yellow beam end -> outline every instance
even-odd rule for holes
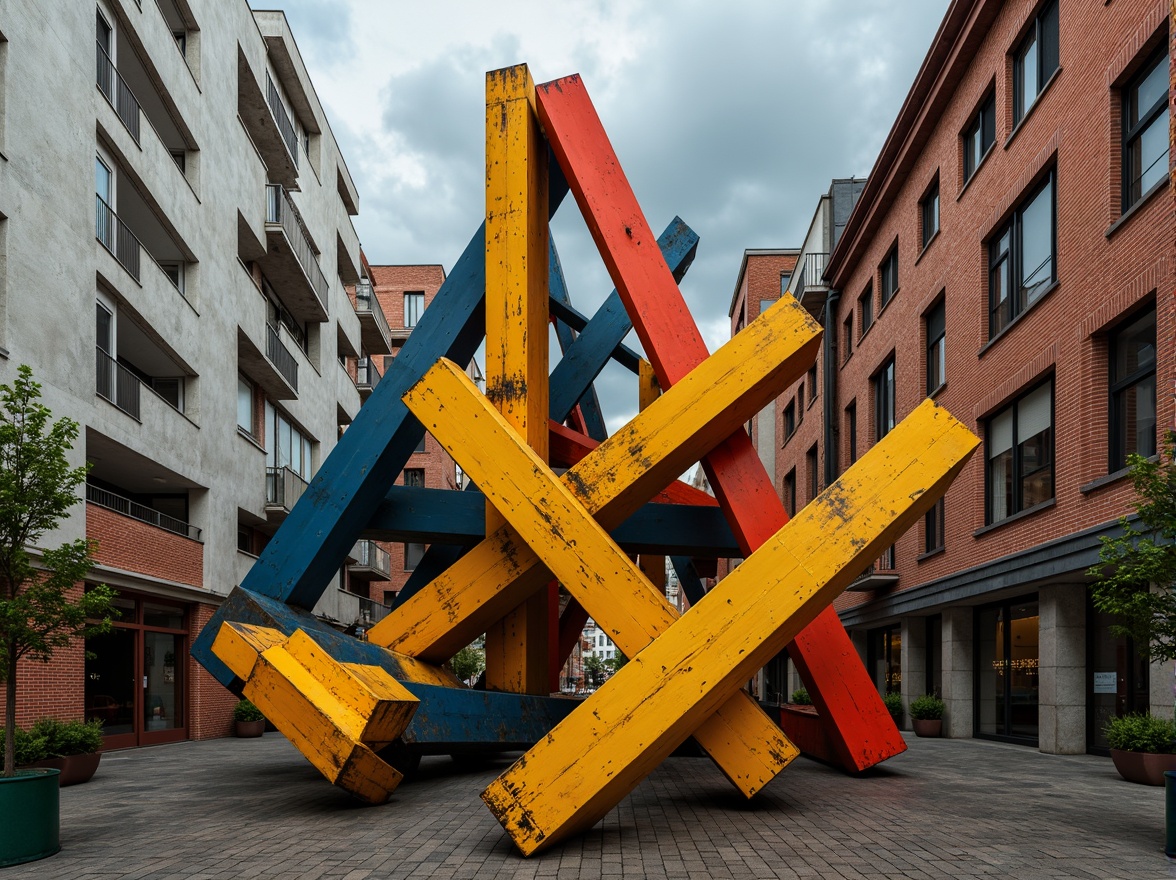
[[[248,680],[258,657],[262,652],[285,640],[285,636],[276,629],[230,621],[224,621],[213,642],[213,652],[240,680]]]

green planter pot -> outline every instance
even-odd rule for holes
[[[4,819],[0,824],[0,866],[19,864],[51,856],[60,850],[59,833],[59,771],[54,769],[18,770],[15,777],[0,777],[0,814]]]

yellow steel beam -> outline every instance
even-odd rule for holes
[[[792,297],[783,298],[565,474],[562,480],[605,529],[617,525],[775,397],[779,391],[805,374],[817,353],[822,330]],[[429,586],[399,606],[369,631],[369,640],[396,651],[440,663],[478,636],[490,624],[550,580],[535,554],[507,526],[494,531]]]
[[[595,824],[758,669],[785,647],[857,574],[936,502],[979,444],[977,437],[944,410],[928,400],[719,584],[698,605],[626,665],[581,706],[488,787],[482,797],[518,847],[526,856]]]
[[[548,429],[548,282],[547,148],[534,111],[535,87],[526,64],[486,73],[486,389],[491,401],[543,460],[547,459]],[[550,690],[549,655],[549,598],[547,592],[538,592],[486,629],[486,684],[489,689],[528,693],[546,693]],[[487,534],[503,524],[496,511],[487,505]]]

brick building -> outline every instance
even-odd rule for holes
[[[803,505],[928,395],[974,429],[984,442],[939,506],[863,574],[836,606],[881,691],[899,691],[907,701],[932,690],[947,701],[946,736],[1003,738],[1057,754],[1103,749],[1102,723],[1112,714],[1149,708],[1162,714],[1172,707],[1172,669],[1149,666],[1089,603],[1085,570],[1097,560],[1100,535],[1113,534],[1134,500],[1124,466],[1128,452],[1154,455],[1161,431],[1173,425],[1174,351],[1174,217],[1169,170],[1170,0],[1123,0],[1097,5],[1068,0],[953,0],[816,289],[792,289],[825,325],[825,349],[812,374],[785,393],[775,431],[782,443],[775,471],[786,506]]]
[[[60,652],[51,665],[21,664],[19,724],[43,715],[103,718],[109,747],[226,735],[235,698],[188,657],[189,643],[245,574],[361,404],[360,394],[341,363],[362,351],[360,318],[344,291],[360,278],[360,246],[353,224],[359,197],[283,13],[252,11],[244,0],[216,3],[99,1],[95,7],[54,0],[15,0],[0,22],[0,339],[0,381],[10,383],[19,364],[30,364],[55,417],[69,416],[83,426],[71,463],[91,463],[84,500],[46,545],[85,536],[98,542],[92,580],[117,588],[121,614],[113,632]],[[315,611],[345,628],[361,618],[360,598],[339,588],[327,590]]]

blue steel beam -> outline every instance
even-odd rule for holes
[[[591,438],[601,443],[607,436],[607,432],[595,387],[590,383],[578,402],[584,422],[585,433]],[[558,304],[570,306],[571,302],[560,262],[553,238],[549,238],[549,291],[551,299]],[[566,354],[575,342],[575,331],[553,311],[556,335],[562,354]]]
[[[671,562],[678,577],[680,586],[692,606],[698,603],[705,595],[705,589],[701,579],[694,566],[691,556],[681,555],[671,555]]]

